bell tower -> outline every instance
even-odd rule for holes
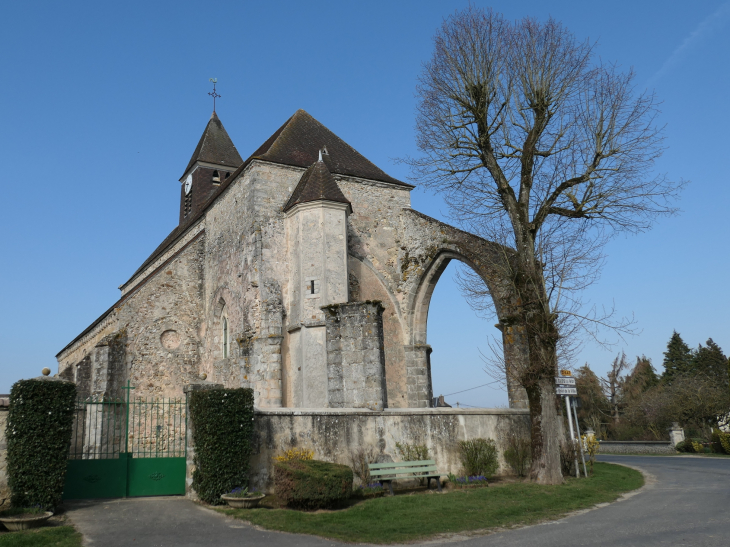
[[[224,184],[234,171],[244,163],[242,159],[215,111],[214,111],[181,178],[180,224],[194,216],[220,186]]]

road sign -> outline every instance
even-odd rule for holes
[[[563,385],[569,385],[573,386],[576,385],[576,381],[574,378],[556,377],[555,380],[556,384]]]
[[[569,377],[572,376],[572,372],[569,370],[565,369],[561,369],[560,372],[561,376],[565,376]]]
[[[573,387],[556,387],[556,394],[559,395],[577,395],[577,389]]]

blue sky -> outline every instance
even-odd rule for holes
[[[216,110],[245,158],[298,108],[304,108],[392,176],[406,179],[408,169],[392,160],[414,153],[415,80],[432,47],[432,36],[444,17],[468,2],[403,2],[31,2],[6,3],[0,25],[0,158],[2,165],[0,303],[0,392],[8,392],[13,381],[38,375],[45,365],[56,371],[55,354],[118,298],[120,286],[178,222],[179,178],[210,115],[209,77],[218,77],[221,96]],[[668,149],[657,167],[672,177],[692,180],[680,200],[681,215],[660,221],[650,233],[616,239],[607,247],[608,260],[600,281],[588,290],[587,298],[598,305],[615,305],[621,315],[634,316],[642,332],[607,351],[587,342],[580,357],[601,374],[621,348],[631,357],[646,353],[660,369],[663,349],[675,328],[692,347],[710,337],[730,352],[727,221],[730,186],[726,169],[730,38],[730,2],[707,1],[521,2],[472,2],[478,6],[491,6],[510,18],[554,16],[582,39],[597,40],[599,56],[637,71],[639,86],[653,88],[661,99]],[[477,319],[457,291],[450,266],[435,292],[429,319],[435,394],[448,394],[489,382],[478,352],[487,350],[487,337],[497,333],[491,320]],[[476,406],[507,405],[505,393],[485,386],[446,399]],[[414,209],[444,219],[441,199],[416,188],[412,195]]]

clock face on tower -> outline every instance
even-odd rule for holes
[[[189,194],[192,186],[192,175],[188,175],[188,176],[185,181],[184,185],[184,189],[185,195]]]

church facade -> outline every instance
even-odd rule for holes
[[[306,112],[300,109],[244,161],[214,112],[181,178],[179,224],[121,288],[121,298],[58,354],[59,376],[76,382],[81,395],[121,396],[121,388],[129,379],[137,396],[182,396],[182,386],[199,381],[201,375],[226,387],[252,387],[258,409],[399,409],[432,407],[430,348],[427,341],[428,308],[433,289],[450,260],[468,263],[485,281],[494,300],[508,364],[524,357],[524,339],[509,319],[512,305],[508,283],[493,267],[504,252],[501,247],[414,211],[410,205],[411,186],[386,174]],[[525,407],[524,395],[507,380],[511,407]]]

